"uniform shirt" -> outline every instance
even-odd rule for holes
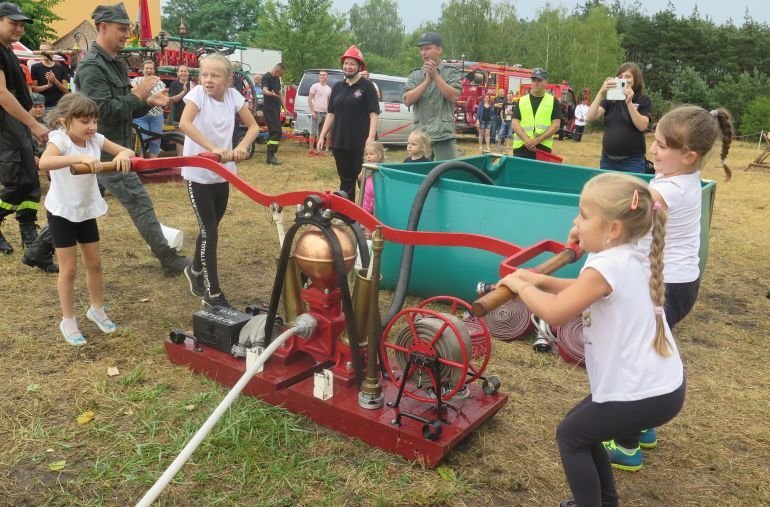
[[[694,281],[700,276],[699,260],[702,194],[700,178],[700,172],[667,177],[656,175],[650,182],[650,188],[656,191],[662,196],[668,207],[668,216],[665,239],[663,276],[666,283],[686,283]],[[652,230],[638,242],[641,247],[648,252],[652,241]]]
[[[21,66],[22,65],[12,50],[0,43],[0,68],[3,72],[5,77],[6,87],[11,94],[14,95],[23,108],[28,111],[32,106],[32,102],[27,82]]]
[[[235,125],[235,116],[242,108],[245,102],[244,97],[233,88],[228,88],[225,93],[223,101],[218,101],[207,94],[203,86],[197,85],[183,98],[185,102],[194,104],[198,108],[198,112],[193,121],[193,125],[208,139],[216,146],[222,148],[232,149],[232,135]],[[184,179],[198,183],[205,184],[226,182],[226,180],[213,172],[203,168],[184,166],[181,173]],[[183,152],[184,156],[196,155],[208,151],[187,136],[184,143]],[[236,165],[232,161],[223,165],[233,174],[237,174]]]
[[[95,101],[99,108],[99,113],[98,131],[111,141],[122,146],[133,146],[133,135],[132,120],[145,115],[151,108],[142,100],[132,93],[126,65],[110,55],[96,43],[92,43],[90,50],[78,65],[75,81],[80,92]],[[111,160],[109,156],[103,154],[102,160]]]
[[[610,101],[604,99],[600,105],[605,111],[605,129],[603,139],[603,152],[608,155],[616,157],[625,157],[646,154],[646,144],[643,132],[637,129],[631,120],[630,113],[624,100]],[[632,104],[642,116],[652,117],[652,104],[650,98],[643,94],[637,94],[632,99]]]
[[[261,86],[263,90],[268,89],[273,92],[280,94],[281,92],[281,81],[279,77],[275,77],[269,71],[262,76]],[[281,106],[281,102],[279,98],[271,95],[264,95],[263,109],[267,112],[280,112]]]
[[[64,168],[50,171],[51,182],[49,191],[45,199],[45,207],[52,214],[76,223],[95,218],[105,214],[108,206],[99,191],[96,174],[74,175],[70,173],[69,167]],[[49,132],[49,143],[54,144],[63,156],[82,155],[99,158],[105,137],[98,133],[87,142],[85,147],[78,146],[71,140],[64,130],[59,129]]]
[[[434,82],[431,82],[418,100],[412,106],[414,127],[424,130],[433,142],[442,141],[455,138],[454,112],[455,104],[445,98]],[[437,69],[441,77],[453,88],[460,92],[462,91],[461,83],[462,73],[455,67],[440,63]],[[412,70],[408,77],[402,97],[422,83],[425,78],[425,73],[422,67]]]
[[[634,401],[670,393],[677,389],[683,383],[683,366],[670,330],[664,319],[665,330],[672,352],[672,356],[664,357],[657,353],[653,346],[656,324],[654,306],[649,289],[650,271],[646,253],[636,245],[625,244],[596,253],[590,253],[581,272],[588,269],[595,269],[611,287],[611,294],[592,303],[582,314],[586,365],[593,401],[597,403],[616,401]]]
[[[370,113],[380,113],[379,104],[376,90],[369,80],[360,78],[350,86],[345,79],[333,85],[329,103],[328,112],[335,115],[333,125],[332,148],[353,151],[363,151],[366,140],[369,134],[370,122]]]
[[[55,61],[53,67],[48,67],[41,62],[31,66],[31,77],[37,86],[47,85],[48,81],[45,75],[48,72],[53,72],[56,78],[61,82],[69,78],[68,73],[64,66]],[[55,106],[65,93],[60,90],[55,85],[41,92],[45,99],[45,107],[50,108]]]
[[[535,117],[538,109],[542,101],[544,96],[540,96],[540,97],[529,94],[530,98],[530,102],[532,107],[533,117]],[[551,115],[551,121],[558,119],[559,121],[562,117],[562,113],[561,108],[558,101],[554,98],[554,106]],[[512,118],[516,119],[521,121],[521,112],[517,104],[512,111]]]

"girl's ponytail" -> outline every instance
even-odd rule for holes
[[[652,208],[652,239],[649,256],[651,273],[650,280],[650,293],[655,308],[656,330],[653,345],[657,353],[664,357],[668,357],[673,353],[666,336],[663,309],[665,301],[665,286],[663,276],[663,255],[667,217],[667,213],[662,208],[660,204],[656,202]]]
[[[732,172],[726,163],[726,159],[732,142],[733,132],[732,118],[727,110],[723,108],[720,108],[711,112],[716,118],[718,122],[722,137],[722,148],[720,156],[720,161],[726,176],[726,181],[730,180]]]

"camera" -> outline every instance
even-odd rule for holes
[[[616,78],[615,81],[616,83],[615,87],[608,89],[606,96],[607,100],[625,100],[626,96],[625,92],[625,88],[627,84],[626,80],[621,78]]]

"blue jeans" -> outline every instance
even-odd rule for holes
[[[498,133],[497,140],[498,138],[498,143],[503,143],[506,138],[511,137],[512,133],[511,120],[503,121],[503,122]]]
[[[494,116],[491,123],[490,138],[493,143],[497,138],[497,133],[501,125],[502,120],[496,116]]]
[[[615,160],[611,159],[602,153],[600,164],[601,169],[638,173],[644,173],[645,169],[645,154],[633,155],[621,160]]]
[[[162,114],[158,115],[147,115],[134,119],[133,121],[142,128],[149,131],[159,134],[163,132],[164,119]],[[160,153],[161,141],[159,136],[157,139],[153,139],[149,141],[148,152],[150,154],[157,155]]]

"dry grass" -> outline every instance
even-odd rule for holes
[[[0,284],[6,299],[0,319],[0,505],[127,505],[138,501],[223,396],[225,389],[168,362],[161,344],[170,327],[191,328],[191,315],[201,303],[190,295],[184,279],[165,279],[121,206],[110,199],[110,213],[100,221],[108,308],[120,328],[114,335],[101,335],[89,321],[79,318],[90,345],[78,351],[66,345],[58,333],[59,310],[54,277],[20,265],[18,254],[0,259]],[[160,499],[163,505],[552,505],[569,495],[554,440],[555,427],[565,412],[588,391],[584,372],[551,355],[534,355],[527,343],[496,343],[489,371],[499,376],[511,399],[504,409],[456,449],[444,463],[455,475],[428,470],[316,426],[302,418],[246,398],[240,399]],[[731,183],[723,184],[719,169],[707,169],[704,176],[719,180],[711,234],[711,251],[698,305],[677,330],[677,338],[687,366],[689,398],[681,415],[660,431],[660,447],[645,454],[645,468],[639,474],[616,474],[624,505],[762,505],[770,501],[770,403],[770,300],[765,297],[770,285],[770,266],[765,246],[770,235],[767,221],[770,171],[741,171],[757,152],[749,145],[737,145],[729,158],[737,172]],[[278,243],[269,212],[233,193],[220,240],[220,277],[230,300],[239,305],[269,299]],[[243,178],[267,192],[331,188],[337,179],[331,158],[306,159],[302,148],[292,143],[281,147],[282,168],[269,168],[262,163],[263,152],[240,168]],[[185,231],[185,251],[189,253],[197,229],[182,183],[148,186],[161,221]],[[584,143],[556,143],[556,149],[570,164],[596,165],[600,148],[600,135],[587,135]],[[81,276],[76,289],[79,313],[87,309],[87,293]],[[97,415],[91,423],[78,427],[74,417],[90,408]],[[5,233],[14,244],[20,243],[13,224],[6,224]],[[64,470],[51,472],[49,464],[66,459]],[[405,152],[393,149],[388,158],[400,162]],[[468,154],[475,153],[475,140],[462,143]],[[105,375],[109,366],[120,368],[117,378]]]

